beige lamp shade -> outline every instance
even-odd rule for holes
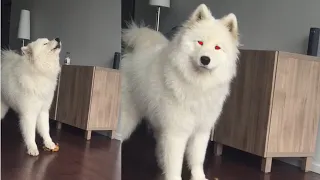
[[[152,6],[165,7],[171,8],[170,7],[170,0],[149,0],[149,4]]]
[[[23,39],[30,40],[30,11],[28,10],[21,10],[19,26],[18,33],[18,37],[19,39]]]

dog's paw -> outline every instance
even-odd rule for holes
[[[38,149],[36,145],[29,145],[31,146],[27,146],[27,153],[32,156],[38,156],[39,154],[39,153]]]
[[[50,141],[45,141],[47,142],[44,142],[45,147],[48,149],[52,150],[56,148],[56,144],[54,142]]]

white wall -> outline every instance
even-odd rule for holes
[[[241,38],[241,42],[245,46],[242,48],[249,49],[280,50],[299,53],[306,53],[309,30],[311,26],[320,27],[320,0],[171,0],[171,9],[165,8],[162,9],[161,13],[160,31],[166,33],[173,27],[178,25],[187,18],[194,9],[201,3],[207,4],[211,9],[214,16],[218,18],[231,12],[235,13],[238,18]],[[137,21],[144,20],[147,25],[154,25],[155,21],[155,15],[156,9],[153,7],[148,5],[148,0],[140,0],[136,2],[136,17]]]
[[[10,36],[10,44],[11,48],[16,49],[20,47],[21,43],[17,38],[17,34],[20,12],[23,8],[29,9],[31,13],[31,39],[34,40],[38,38],[45,37],[51,38],[58,37],[62,40],[63,45],[62,47],[61,58],[64,58],[65,52],[69,51],[71,54],[71,63],[78,65],[94,65],[106,67],[112,67],[114,52],[121,52],[121,1],[117,0],[60,0],[13,0],[12,5]]]

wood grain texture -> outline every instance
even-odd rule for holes
[[[120,71],[107,68],[88,66],[77,66],[69,65],[62,68],[59,92],[59,97],[57,115],[57,121],[79,128],[90,131],[95,130],[116,130],[119,118],[120,96]],[[88,133],[87,140],[90,133]]]
[[[277,53],[273,51],[259,51],[241,50],[241,53],[237,70],[237,75],[232,83],[230,96],[226,101],[223,111],[214,131],[214,141],[235,148],[254,154],[261,156],[265,155],[266,142],[269,118],[269,107],[271,102],[271,98],[275,66],[276,62],[275,58]]]
[[[88,125],[87,129],[94,130],[98,130],[102,128],[105,130],[115,130],[117,127],[119,117],[120,97],[120,86],[121,88],[120,79],[120,72],[116,70],[103,68],[99,67],[96,67],[94,72],[92,93],[91,94],[91,102],[89,116]]]
[[[289,154],[311,154],[314,152],[316,139],[320,108],[320,62],[315,60],[320,58],[317,58],[309,56],[280,52],[278,57],[278,61],[273,100],[269,138],[267,150],[267,156],[272,156],[276,155],[281,156],[286,156]]]
[[[66,65],[68,66],[63,66],[61,74],[60,82],[59,95],[58,107],[57,120],[60,122],[79,128],[83,129],[87,129],[87,122],[89,114],[91,92],[92,88],[92,82],[94,70],[94,67],[88,66],[80,66]]]
[[[231,93],[225,104],[221,117],[214,131],[213,140],[219,143],[254,154],[267,158],[278,157],[302,157],[307,158],[313,156],[315,149],[316,138],[320,114],[320,58],[316,57],[284,52],[270,51],[241,50],[241,55],[238,67],[237,76],[231,86]]]

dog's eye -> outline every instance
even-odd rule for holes
[[[222,48],[220,46],[216,45],[215,48],[215,50],[220,50]]]
[[[43,44],[45,45],[49,44],[47,43]]]
[[[203,46],[201,45],[203,45],[203,41],[197,41],[199,45]]]

